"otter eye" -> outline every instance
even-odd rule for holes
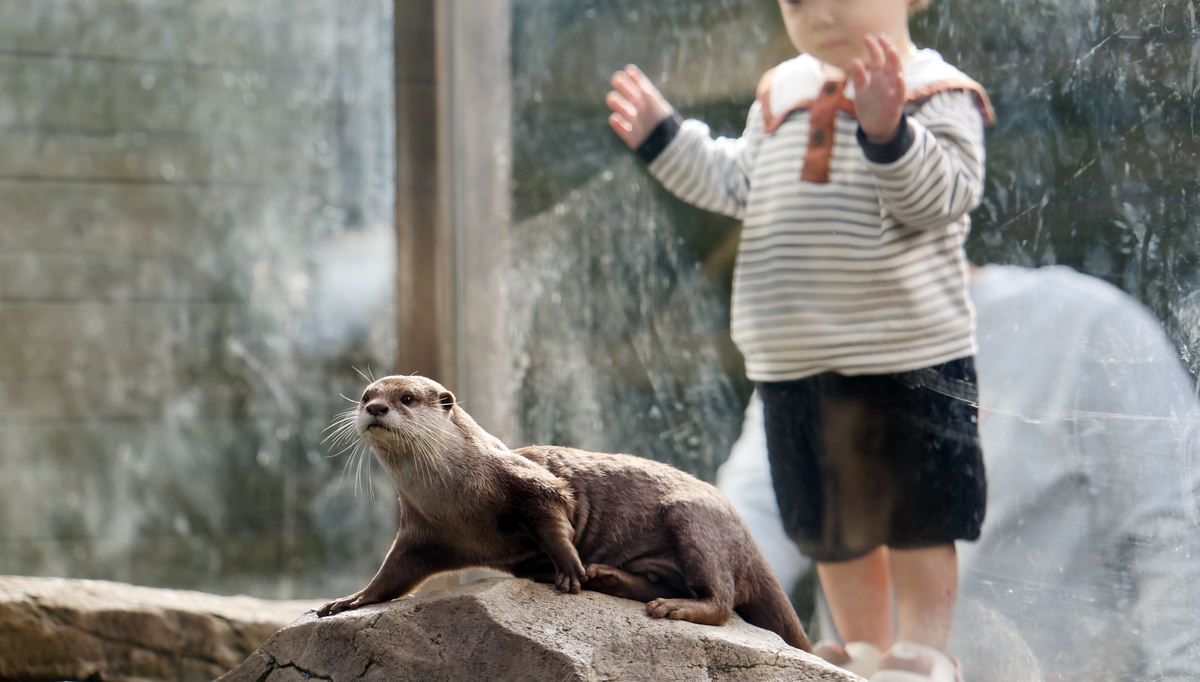
[[[405,405],[409,405],[413,402],[414,398],[411,394],[404,394],[401,398],[401,403]]]

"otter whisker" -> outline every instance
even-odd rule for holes
[[[322,431],[323,433],[332,431],[321,442],[323,443],[335,437],[339,434],[349,429],[353,429],[356,425],[357,411],[351,411],[340,415],[327,427]]]
[[[349,437],[355,436],[357,432],[352,423],[342,425],[336,430],[326,436],[321,442],[323,444],[331,441],[336,444],[345,440]]]
[[[428,424],[422,424],[419,428],[422,438],[415,439],[414,458],[428,475],[430,482],[435,479],[444,481],[447,473],[443,466],[444,462],[434,451],[435,443],[445,442],[443,439],[437,439],[431,428]]]
[[[354,427],[354,422],[347,420],[342,420],[333,424],[322,432],[328,434],[325,438],[329,438],[333,434],[329,434],[329,432],[338,433],[344,430],[348,427]]]
[[[371,499],[373,505],[376,502],[373,484],[372,473],[374,461],[374,458],[368,456],[367,469],[367,483]]]
[[[397,438],[397,442],[403,439],[403,450],[409,454],[409,458],[412,463],[413,470],[423,483],[428,484],[432,480],[425,464],[425,455],[420,452],[421,444],[410,438]]]
[[[337,424],[356,417],[358,411],[356,407],[343,411],[339,412],[335,415],[330,427],[326,427],[326,430]]]
[[[331,440],[334,446],[347,442],[358,437],[357,429],[355,428],[353,424],[351,424],[330,435],[326,440]]]
[[[407,434],[397,434],[393,442],[397,444],[397,449],[409,455],[413,468],[422,481],[428,480],[423,461],[423,456],[420,452],[420,439]],[[414,430],[420,430],[413,422],[410,426],[415,427]]]
[[[369,490],[371,486],[371,471],[374,461],[373,452],[368,448],[363,448],[359,464],[360,468],[365,467],[366,471],[365,484]],[[372,500],[374,499],[373,490],[371,493]]]
[[[353,428],[337,432],[321,442],[331,441],[331,448],[337,447],[350,442],[355,438],[357,433]]]
[[[358,458],[358,463],[355,463],[354,470],[354,496],[357,497],[362,494],[362,460],[366,460],[366,457],[362,456],[362,451],[360,448]]]
[[[364,458],[361,448],[358,452],[357,462],[355,474],[355,496],[358,496],[360,491],[362,474],[362,466]]]
[[[390,443],[392,452],[406,453],[410,455],[411,462],[413,469],[421,481],[425,481],[427,477],[421,465],[420,457],[416,454],[416,449],[417,443],[405,434],[397,433],[391,433]]]
[[[358,443],[349,443],[344,445],[341,449],[328,455],[328,458],[332,458],[337,457],[358,445]]]
[[[355,425],[357,418],[357,409],[352,409],[339,413],[324,431],[334,430],[349,425]]]
[[[350,451],[343,468],[342,475],[339,481],[339,489],[348,471],[354,470],[354,486],[355,496],[359,495],[359,481],[361,477],[361,462],[365,444],[360,441],[348,445],[341,452]]]
[[[446,425],[436,423],[424,422],[420,426],[426,430],[426,432],[431,434],[435,432],[441,433],[452,438],[456,430],[447,427],[453,425],[446,421]]]
[[[393,442],[403,447],[397,448],[409,454],[412,468],[421,481],[427,484],[431,484],[436,480],[444,477],[443,473],[438,465],[438,459],[431,449],[431,435],[425,425],[415,422],[408,424],[415,433],[407,434],[397,434]]]
[[[345,478],[348,469],[350,465],[354,458],[354,454],[352,451],[344,463],[339,480],[338,489],[340,490]],[[342,454],[340,451],[338,454]],[[344,450],[341,452],[345,452]]]
[[[322,431],[322,432],[327,434],[331,431],[335,432],[335,433],[343,429],[348,425],[348,420],[341,419],[336,421]]]

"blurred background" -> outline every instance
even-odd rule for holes
[[[738,435],[750,388],[728,334],[728,302],[738,223],[684,205],[664,191],[607,128],[603,98],[612,71],[638,62],[684,115],[705,119],[719,134],[739,135],[760,74],[792,55],[774,1],[480,0],[0,0],[0,573],[89,577],[271,597],[335,596],[358,589],[378,567],[394,529],[395,495],[379,468],[347,471],[321,432],[374,375],[419,372],[448,385],[480,423],[510,444],[551,443],[654,457],[711,480]],[[916,44],[935,48],[989,89],[1000,121],[988,131],[988,181],[967,250],[977,264],[1064,265],[1106,280],[1147,304],[1193,373],[1200,369],[1200,205],[1200,145],[1195,134],[1200,37],[1191,1],[936,0],[912,25]]]

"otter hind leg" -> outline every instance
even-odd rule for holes
[[[732,610],[719,599],[709,598],[674,598],[670,599],[658,598],[647,603],[646,608],[649,615],[656,618],[668,618],[676,620],[684,620],[699,624],[719,626],[727,622],[731,614]]]
[[[712,506],[701,504],[678,504],[667,511],[665,518],[671,533],[673,548],[688,590],[694,598],[657,598],[647,604],[647,611],[652,617],[682,620],[709,625],[723,625],[733,613],[735,587],[732,568],[726,550],[727,543],[722,535],[728,524]]]

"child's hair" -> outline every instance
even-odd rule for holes
[[[931,3],[931,0],[909,0],[909,15],[912,16],[928,8]]]

